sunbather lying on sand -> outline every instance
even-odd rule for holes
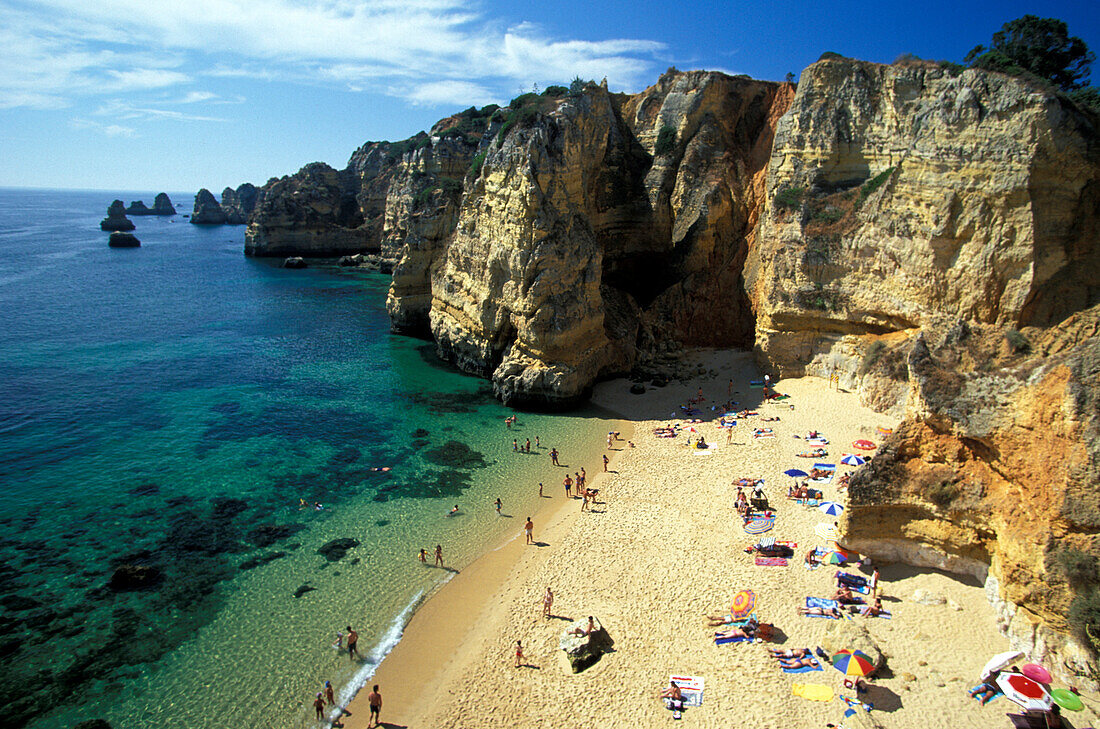
[[[812,651],[809,648],[781,650],[772,648],[767,649],[773,657],[778,658],[789,658],[787,659],[799,658],[812,655]]]
[[[777,422],[781,420],[782,419],[778,416],[769,416],[771,417],[766,417],[761,420],[764,422]]]
[[[803,607],[797,607],[798,614],[804,616],[822,616],[836,618],[840,618],[841,614],[837,608],[829,608],[813,607],[809,608]]]
[[[818,667],[818,660],[812,656],[805,656],[805,657],[790,659],[781,659],[779,662],[780,666],[786,669],[795,669],[805,667]]]
[[[997,674],[995,673],[990,678],[990,682],[980,684],[969,691],[970,695],[982,704],[984,704],[993,699],[1001,691],[992,682],[992,678]]]
[[[811,451],[803,451],[797,454],[797,457],[811,458],[815,458],[824,457],[828,455],[827,451],[823,448],[817,448]]]
[[[704,623],[709,627],[720,627],[732,623],[734,620],[730,614],[720,615],[716,615],[704,614]]]
[[[826,478],[832,475],[833,471],[831,470],[812,468],[810,474],[810,478],[814,479],[821,478]]]
[[[738,628],[734,627],[724,631],[715,632],[715,638],[742,638],[753,639],[755,631],[750,623],[743,627],[745,628]]]

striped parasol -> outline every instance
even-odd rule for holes
[[[774,525],[774,517],[759,517],[751,519],[744,524],[744,531],[749,534],[760,534],[771,530]]]
[[[819,504],[817,508],[827,515],[833,516],[837,516],[844,511],[844,506],[839,503],[831,501],[826,501]]]
[[[839,538],[839,531],[835,525],[822,522],[817,525],[814,530],[816,536],[827,542],[836,542]]]
[[[866,459],[856,454],[842,454],[841,463],[845,465],[856,466],[861,466],[866,463]]]

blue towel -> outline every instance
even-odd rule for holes
[[[807,596],[805,600],[805,604],[807,608],[812,608],[816,607],[828,609],[829,608],[838,608],[839,610],[840,605],[838,601],[831,599],[812,597]]]
[[[993,701],[1004,696],[1003,691],[997,690],[993,695],[993,696],[983,703],[988,703]],[[976,696],[974,696],[972,692],[976,691],[985,684],[980,684],[976,686],[971,688],[968,692],[973,700],[978,700]]]
[[[782,668],[783,672],[788,673],[805,673],[810,672],[819,671],[823,670],[820,665],[813,667],[809,666],[805,666],[798,668],[794,669],[786,668]]]
[[[715,637],[714,641],[716,645],[723,645],[729,643],[750,642],[754,639],[747,637]]]

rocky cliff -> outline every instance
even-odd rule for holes
[[[196,195],[194,207],[190,223],[202,225],[242,225],[246,223],[257,203],[260,191],[250,183],[245,183],[235,189],[227,187],[223,190],[221,202],[217,201],[209,190],[203,188]],[[159,196],[156,204],[160,204]]]
[[[836,375],[870,405],[898,416],[902,423],[870,464],[855,475],[845,524],[846,544],[870,555],[969,573],[984,581],[1014,644],[1085,683],[1100,679],[1092,654],[1100,637],[1100,519],[1097,415],[1100,378],[1100,147],[1096,118],[1051,93],[1015,78],[972,71],[956,73],[925,63],[886,66],[831,58],[806,69],[789,111],[780,123],[769,163],[765,204],[744,272],[756,322],[755,347],[762,366],[780,375]]]

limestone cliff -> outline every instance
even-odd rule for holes
[[[852,372],[861,344],[852,336],[914,331],[938,315],[1014,327],[1047,326],[1100,301],[1100,247],[1095,244],[1100,227],[1100,149],[1094,120],[1066,101],[1012,77],[969,70],[956,74],[932,64],[879,65],[844,59],[823,60],[804,70],[794,102],[778,128],[768,172],[766,201],[756,246],[747,262],[746,275],[757,316],[756,347],[764,363],[781,373],[824,372],[834,366]]]
[[[244,183],[237,188],[226,187],[223,191],[220,204],[209,190],[201,189],[196,195],[194,207],[190,223],[202,225],[242,225],[246,223],[257,202],[259,193],[258,189],[250,183]],[[159,195],[156,203],[160,204]],[[168,207],[172,207],[169,201]]]
[[[465,370],[492,378],[497,394],[508,404],[556,408],[576,404],[597,377],[629,371],[639,358],[638,348],[679,343],[729,345],[747,344],[753,334],[739,274],[747,249],[772,131],[789,98],[789,86],[729,77],[722,74],[672,72],[637,96],[612,95],[598,86],[556,98],[512,102],[506,119],[521,120],[490,143],[479,176],[468,182],[455,233],[432,272],[430,326],[441,354]]]

